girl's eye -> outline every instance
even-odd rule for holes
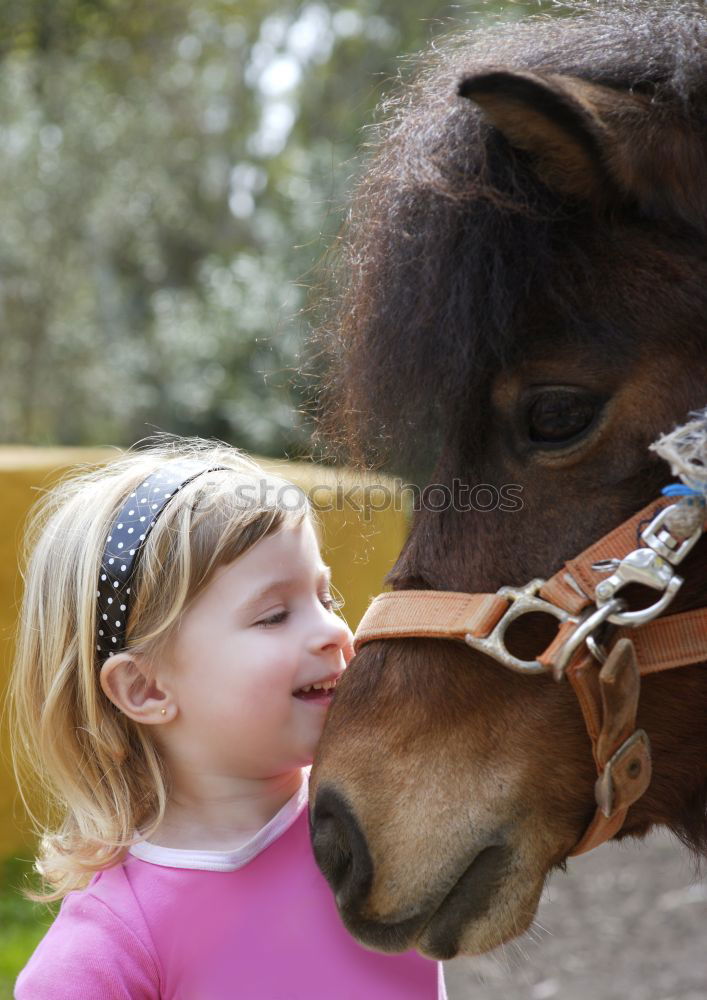
[[[322,604],[327,610],[336,611],[343,607],[343,600],[333,596],[329,592],[319,597]]]
[[[283,610],[257,622],[256,625],[267,627],[283,623],[288,618],[289,614],[288,610],[283,609]]]

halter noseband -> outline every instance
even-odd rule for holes
[[[707,660],[707,607],[658,619],[684,582],[674,571],[705,531],[705,503],[703,497],[685,496],[676,503],[663,498],[647,506],[566,564],[550,580],[535,579],[522,588],[503,587],[495,594],[472,594],[438,591],[405,590],[381,594],[372,601],[356,632],[355,649],[373,640],[406,637],[427,637],[460,640],[517,673],[535,675],[550,672],[558,682],[567,676],[577,696],[591,741],[598,776],[595,787],[596,811],[592,822],[571,854],[582,854],[615,835],[621,829],[629,807],[646,791],[652,777],[649,737],[636,725],[641,676]],[[535,660],[523,660],[509,653],[504,641],[509,623],[535,611],[551,615],[560,622],[555,638]],[[660,595],[649,608],[628,611],[619,592],[633,582],[656,590]],[[619,627],[618,639],[608,654],[598,643],[597,632],[607,622]]]

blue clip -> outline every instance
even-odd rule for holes
[[[703,492],[694,489],[681,483],[672,483],[662,489],[662,494],[669,497],[678,496],[695,497],[704,500],[705,498]]]

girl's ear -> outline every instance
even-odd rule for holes
[[[100,671],[100,681],[102,689],[111,702],[133,721],[145,724],[162,724],[173,720],[177,713],[177,706],[170,692],[158,678],[149,676],[146,666],[141,658],[127,653],[120,653],[107,659]]]

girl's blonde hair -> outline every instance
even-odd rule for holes
[[[96,651],[97,627],[96,589],[106,538],[125,499],[147,475],[173,461],[198,458],[206,467],[227,466],[227,470],[203,472],[173,496],[158,517],[137,558],[124,647],[153,664],[186,607],[205,586],[217,568],[236,559],[263,538],[310,515],[307,499],[293,484],[266,473],[260,466],[230,446],[198,439],[174,439],[164,436],[104,467],[73,476],[45,496],[33,513],[27,536],[27,569],[10,697],[13,720],[13,756],[18,784],[41,839],[36,866],[49,890],[39,898],[51,901],[87,884],[93,873],[117,862],[138,831],[148,837],[163,817],[167,796],[167,776],[148,726],[140,726],[121,713],[102,692],[99,677],[101,661]],[[38,783],[43,815],[39,818],[29,805],[24,789]]]

